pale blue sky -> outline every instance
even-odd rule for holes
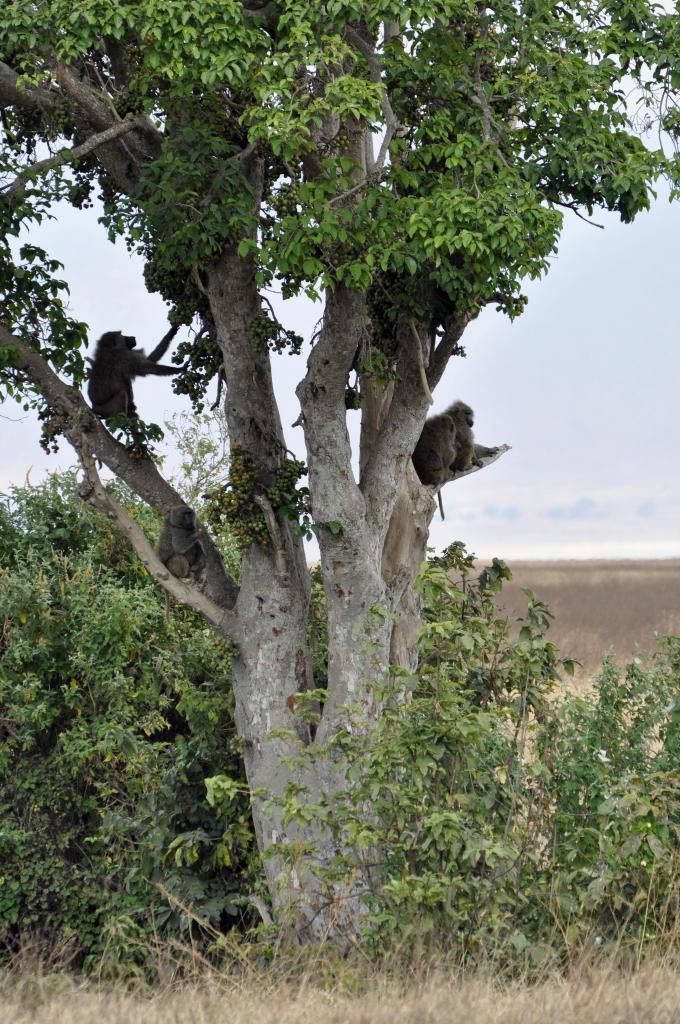
[[[680,205],[659,199],[650,213],[625,227],[613,216],[598,214],[604,232],[567,215],[559,252],[546,279],[527,285],[530,301],[526,313],[514,323],[488,309],[464,336],[467,358],[453,360],[435,393],[435,412],[460,396],[475,408],[478,440],[487,444],[509,442],[514,449],[493,467],[444,488],[445,522],[433,521],[432,542],[438,547],[460,538],[481,557],[536,558],[680,556],[680,477],[678,473],[680,366],[680,259]],[[158,296],[146,293],[138,260],[107,241],[93,211],[78,212],[65,207],[59,209],[59,219],[41,228],[38,238],[51,254],[64,262],[73,314],[89,323],[93,340],[109,328],[135,334],[148,350],[166,329],[165,307]],[[1,419],[0,489],[23,481],[29,468],[34,482],[49,468],[73,463],[71,450],[66,444],[58,456],[45,456],[37,445],[38,424],[30,417],[18,422]],[[304,370],[303,358],[275,357],[275,377],[290,448],[303,455],[301,428],[290,429],[300,410],[293,390]],[[137,401],[147,418],[160,422],[166,414],[187,407],[163,379],[149,378],[136,384]],[[285,304],[270,295],[285,323],[309,337],[322,310],[301,299]],[[7,404],[0,411],[16,419],[22,411]],[[358,414],[349,414],[350,431],[356,436]]]

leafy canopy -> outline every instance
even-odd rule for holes
[[[118,117],[144,111],[162,133],[162,143],[131,187],[123,190],[90,154],[73,169],[63,165],[29,178],[23,194],[1,202],[0,283],[4,325],[28,339],[53,337],[46,355],[77,379],[84,369],[78,353],[85,327],[66,315],[57,267],[40,248],[16,243],[21,230],[44,218],[58,197],[83,207],[97,181],[105,209],[104,222],[111,236],[122,235],[147,258],[147,283],[175,304],[174,318],[187,323],[206,306],[195,276],[232,243],[254,260],[261,284],[280,278],[288,295],[343,283],[365,290],[396,279],[409,299],[417,281],[435,284],[448,306],[462,316],[493,300],[512,316],[522,311],[521,280],[544,272],[562,226],[562,206],[614,209],[627,222],[647,206],[658,174],[677,175],[678,161],[658,148],[658,138],[677,139],[680,36],[677,15],[644,0],[608,2],[500,0],[490,8],[467,0],[334,0],[312,5],[305,0],[244,4],[233,0],[81,0],[77,5],[63,0],[8,0],[0,27],[0,55],[27,89],[40,86],[57,99],[48,109],[17,104],[5,113],[0,171],[12,178],[45,145],[82,142],[82,124],[54,80],[66,66]],[[373,134],[375,156],[388,130],[389,158],[373,165],[357,141],[367,126]],[[262,160],[262,203],[254,205],[252,183],[242,171],[252,154]]]

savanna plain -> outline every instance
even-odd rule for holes
[[[518,561],[509,563],[514,579],[503,588],[500,605],[510,617],[522,615],[527,603],[522,588],[531,588],[548,606],[554,616],[549,635],[557,645],[563,657],[572,657],[580,663],[572,683],[579,688],[588,684],[596,674],[606,653],[610,652],[621,667],[636,655],[653,650],[657,636],[680,634],[680,559],[644,560]]]
[[[627,970],[587,961],[573,965],[566,973],[503,983],[494,978],[444,970],[441,965],[414,972],[410,979],[373,973],[371,967],[347,963],[346,974],[323,970],[323,957],[310,972],[296,970],[292,978],[264,969],[237,974],[198,973],[181,985],[167,984],[149,991],[77,981],[64,974],[43,974],[29,963],[6,975],[0,987],[0,1021],[21,1024],[219,1024],[401,1024],[441,1024],[448,1022],[486,1024],[625,1024],[642,1021],[652,1024],[680,1023],[680,975],[667,948],[662,962]],[[607,651],[621,665],[654,649],[657,635],[680,634],[680,563],[679,559],[650,561],[572,561],[516,562],[511,565],[514,580],[503,591],[499,606],[510,619],[521,615],[527,603],[522,588],[531,588],[551,609],[555,617],[549,634],[564,655],[580,662],[574,678],[565,683],[579,692],[589,688]]]

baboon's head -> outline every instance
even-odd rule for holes
[[[180,527],[188,531],[194,530],[195,524],[195,514],[192,508],[185,505],[177,505],[171,509],[169,516],[170,524],[176,527]]]
[[[474,413],[471,407],[462,401],[457,401],[454,405],[454,414],[462,419],[470,429],[474,426]]]
[[[110,331],[104,333],[99,340],[98,345],[102,348],[112,350],[118,350],[123,349],[132,350],[136,345],[136,338],[133,336],[125,336],[119,331]]]

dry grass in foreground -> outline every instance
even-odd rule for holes
[[[73,987],[49,997],[40,983],[20,987],[13,993],[0,991],[0,1020],[9,1024],[161,1024],[638,1024],[675,1024],[680,1021],[680,974],[665,970],[646,969],[627,977],[608,972],[596,973],[584,972],[574,980],[554,979],[535,986],[516,985],[500,991],[487,982],[472,980],[456,984],[437,979],[402,993],[385,985],[358,997],[339,996],[305,988],[207,985],[143,998],[117,990],[99,993]]]

